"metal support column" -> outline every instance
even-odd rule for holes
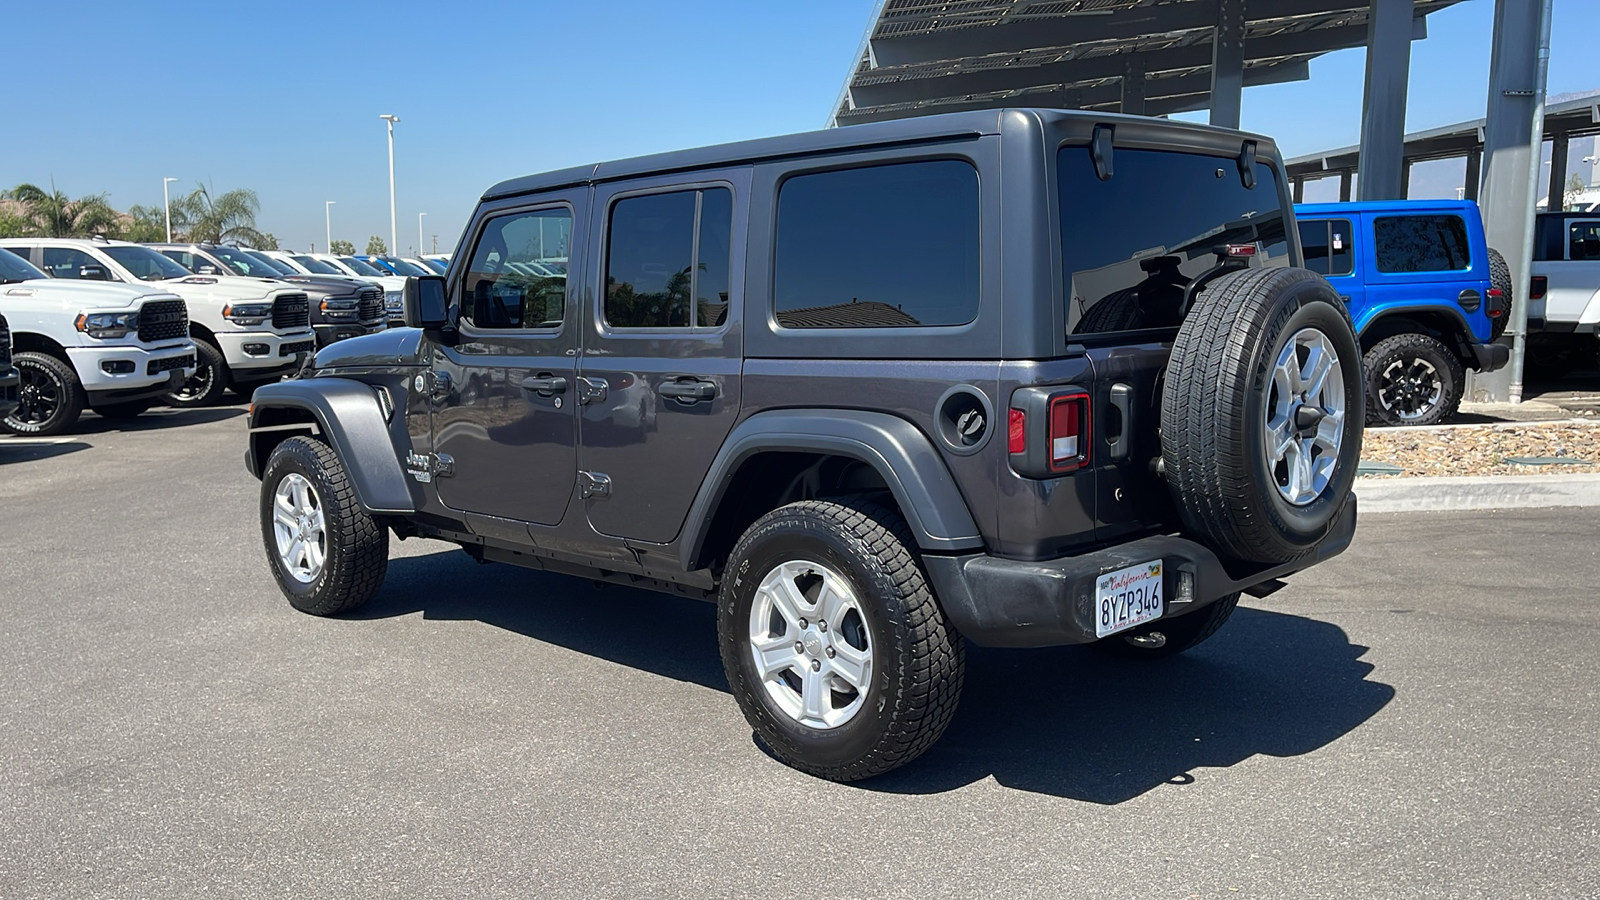
[[[1245,0],[1217,0],[1217,20],[1214,30],[1212,64],[1212,75],[1209,122],[1213,125],[1236,129],[1240,127],[1244,62],[1244,44],[1246,17]]]
[[[1350,202],[1352,193],[1352,174],[1351,170],[1346,169],[1340,171],[1340,202]]]
[[[1488,244],[1502,252],[1512,272],[1514,301],[1507,330],[1513,342],[1510,364],[1502,371],[1471,379],[1469,398],[1521,402],[1522,372],[1526,340],[1527,300],[1533,239],[1534,207],[1538,192],[1545,89],[1549,50],[1551,0],[1496,0],[1487,115],[1484,133],[1483,181],[1480,200]]]
[[[1466,166],[1464,182],[1464,199],[1476,201],[1479,197],[1481,180],[1482,147],[1477,147],[1467,153],[1466,158]]]
[[[1399,195],[1400,199],[1405,199],[1409,198],[1409,191],[1411,167],[1410,161],[1403,160],[1401,170],[1401,183]]]
[[[1292,198],[1294,203],[1299,203],[1304,202],[1304,193],[1305,181],[1304,177],[1296,176],[1291,179],[1292,187]]]
[[[1403,156],[1405,119],[1414,10],[1414,0],[1371,0],[1361,140],[1359,154],[1359,195],[1362,200],[1400,199],[1405,196]]]
[[[1570,137],[1566,132],[1552,134],[1552,153],[1547,198],[1547,210],[1553,212],[1564,210],[1564,198],[1566,186],[1566,172],[1568,165],[1568,148]]]
[[[1142,57],[1131,53],[1125,61],[1121,82],[1120,113],[1136,115],[1145,115],[1146,74]]]

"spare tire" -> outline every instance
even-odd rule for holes
[[[1359,459],[1364,415],[1362,358],[1350,317],[1337,292],[1321,277],[1300,267],[1243,270],[1214,279],[1199,294],[1176,339],[1166,373],[1161,412],[1163,470],[1185,527],[1227,557],[1265,563],[1289,562],[1307,553],[1323,538],[1349,496]]]
[[[1501,315],[1490,317],[1491,331],[1491,341],[1499,339],[1505,332],[1510,320],[1514,294],[1513,281],[1508,264],[1502,255],[1496,249],[1488,248],[1488,256],[1491,286],[1501,291]]]

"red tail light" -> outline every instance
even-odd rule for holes
[[[1009,453],[1023,453],[1026,449],[1026,414],[1022,409],[1009,409],[1008,448]]]
[[[1050,404],[1049,429],[1049,465],[1052,472],[1061,473],[1073,471],[1088,464],[1090,448],[1089,397],[1085,393],[1053,398]]]
[[[1547,276],[1533,276],[1531,282],[1530,299],[1540,299],[1545,297],[1547,290]]]

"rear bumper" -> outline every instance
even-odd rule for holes
[[[1476,369],[1481,372],[1492,372],[1503,368],[1509,361],[1510,349],[1507,345],[1496,343],[1474,344],[1470,346],[1476,362]]]
[[[1304,569],[1343,552],[1352,541],[1356,523],[1356,499],[1352,496],[1313,553],[1293,562],[1269,566],[1235,562],[1226,564],[1204,544],[1178,536],[1152,536],[1084,555],[1039,562],[1007,560],[980,554],[963,556],[924,556],[923,561],[941,606],[960,632],[975,644],[997,647],[1035,647],[1087,643],[1097,640],[1095,621],[1095,584],[1100,575],[1160,559],[1164,564],[1165,619],[1190,613],[1225,596]],[[1177,580],[1185,574],[1194,580],[1193,601],[1177,603]]]

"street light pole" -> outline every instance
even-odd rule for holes
[[[172,243],[172,231],[170,211],[170,203],[169,184],[179,179],[173,177],[163,177],[163,185],[164,205],[166,229],[166,239],[167,243]]]
[[[387,122],[388,143],[389,179],[391,215],[391,223],[390,248],[391,252],[397,252],[397,239],[395,193],[394,164],[393,125],[400,121],[399,117],[389,114],[384,114],[379,117]]]
[[[326,245],[325,251],[329,253],[333,252],[331,248],[331,206],[337,202],[330,200],[325,202]]]
[[[418,216],[419,240],[417,247],[417,252],[418,256],[424,255],[424,245],[423,238],[424,234],[423,223],[423,218],[428,214],[419,212]]]

